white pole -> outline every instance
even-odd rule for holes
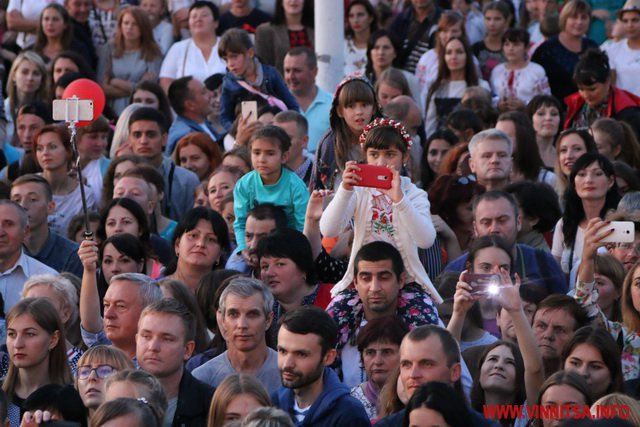
[[[317,85],[329,93],[333,93],[336,87],[343,77],[344,63],[344,0],[315,0],[315,49],[318,56],[318,75],[316,81]]]

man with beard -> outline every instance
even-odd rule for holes
[[[283,386],[272,395],[273,404],[289,413],[297,426],[347,426],[351,427],[370,426],[370,422],[361,403],[350,395],[349,388],[342,384],[333,370],[329,366],[335,361],[338,329],[335,323],[329,315],[317,307],[307,306],[286,313],[281,319],[278,337],[278,365]]]

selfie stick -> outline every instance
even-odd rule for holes
[[[70,131],[70,140],[74,154],[76,157],[76,167],[80,186],[81,198],[84,220],[84,238],[90,241],[93,237],[93,234],[91,230],[86,198],[85,190],[83,182],[82,172],[80,162],[80,157],[77,145],[76,136],[77,125],[80,114],[79,98],[75,95],[66,99],[65,108],[65,122],[68,123],[68,127]]]

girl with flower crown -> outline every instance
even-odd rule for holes
[[[362,179],[360,175],[361,169],[356,161],[347,161],[342,176],[342,182],[333,199],[323,213],[320,222],[321,233],[326,236],[337,236],[347,228],[353,218],[354,239],[347,272],[341,281],[336,284],[332,290],[334,296],[349,286],[352,281],[354,268],[353,262],[357,252],[364,244],[376,241],[385,241],[395,246],[401,253],[407,274],[406,283],[415,282],[424,288],[434,302],[440,304],[442,300],[432,284],[418,256],[417,247],[428,248],[434,243],[436,232],[431,217],[427,193],[413,184],[409,178],[400,176],[400,170],[409,158],[411,139],[402,124],[393,120],[378,118],[365,127],[359,138],[362,148],[362,155],[367,164],[388,167],[393,173],[390,189],[367,188],[358,186]]]

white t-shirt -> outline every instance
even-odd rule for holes
[[[202,82],[207,78],[213,74],[226,72],[226,66],[222,59],[218,56],[218,46],[219,40],[215,43],[207,62],[200,50],[190,38],[173,44],[168,51],[162,64],[159,77],[177,79],[186,76],[190,76]]]
[[[7,13],[17,10],[21,13],[24,19],[31,20],[38,20],[43,9],[48,5],[52,3],[57,3],[62,5],[64,1],[58,0],[9,0],[7,8]],[[19,32],[16,43],[23,49],[32,46],[35,42],[36,38],[35,33],[27,33]]]
[[[556,225],[553,236],[553,240],[551,252],[554,257],[559,257],[561,260],[560,264],[562,269],[565,274],[569,274],[572,267],[579,263],[581,258],[584,241],[584,230],[580,227],[577,228],[575,240],[573,247],[573,258],[571,259],[572,248],[565,246],[565,239],[562,231],[563,221],[561,218]]]
[[[640,75],[640,49],[632,49],[628,47],[627,38],[610,44],[603,48],[609,57],[610,68],[616,71],[616,86],[621,89],[626,90],[640,97],[640,80],[637,75]]]

